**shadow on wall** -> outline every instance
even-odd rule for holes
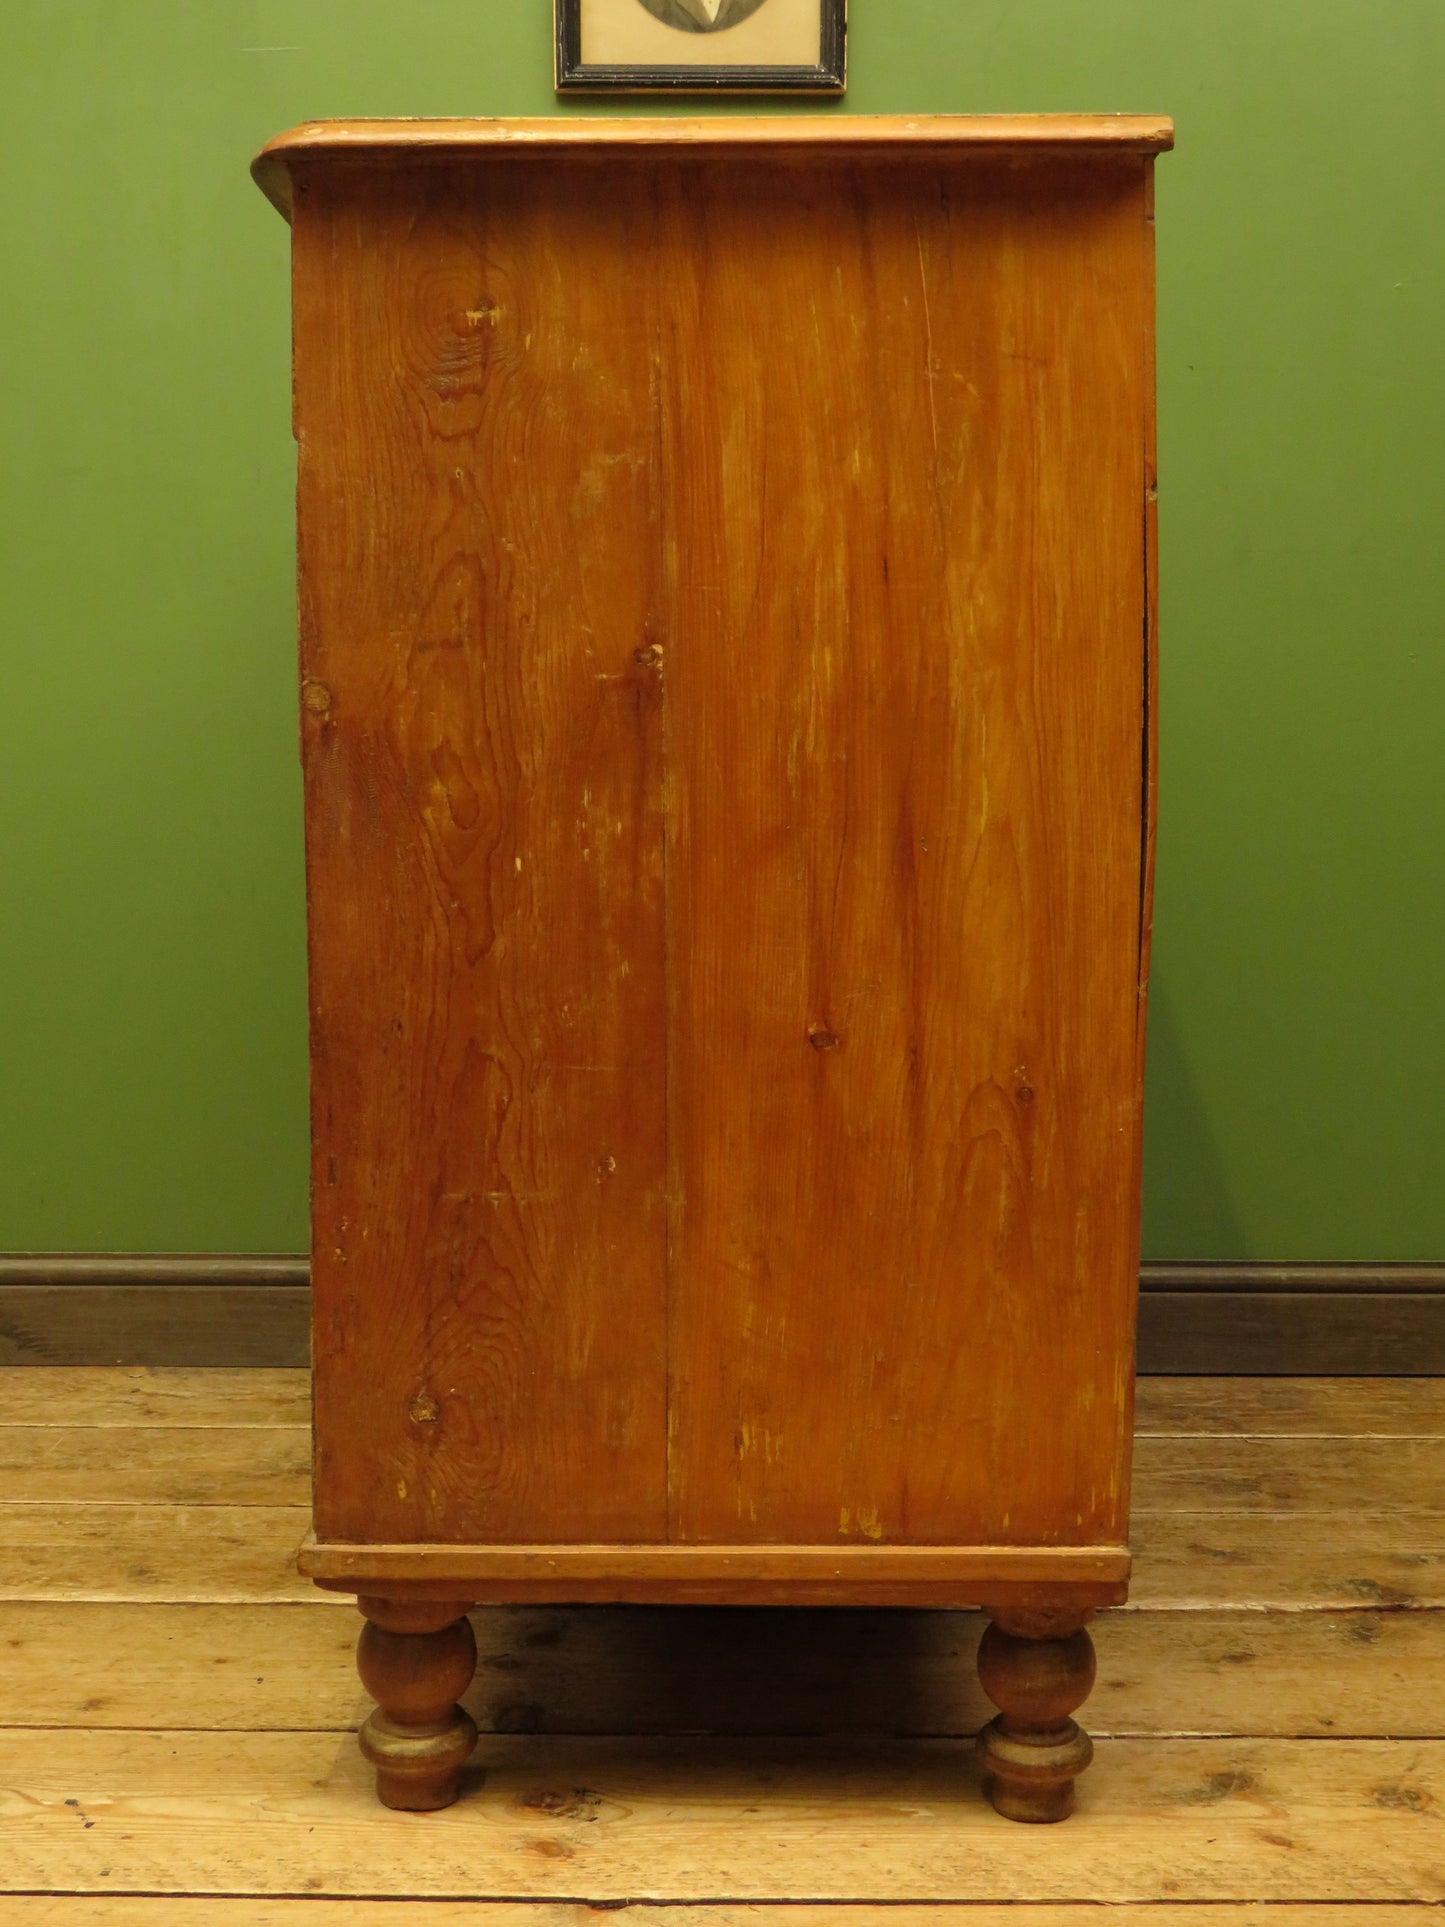
[[[1188,1060],[1168,979],[1160,967],[1157,954],[1151,976],[1147,1042],[1144,1136],[1144,1215],[1141,1250],[1146,1261],[1189,1261],[1205,1251],[1214,1260],[1245,1261],[1253,1256],[1246,1231],[1236,1207],[1226,1167],[1210,1125],[1208,1108]]]

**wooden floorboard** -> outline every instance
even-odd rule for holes
[[[454,1808],[426,1819],[376,1808],[368,1770],[348,1736],[328,1733],[101,1732],[0,1730],[0,1753],[19,1788],[0,1812],[23,1823],[9,1828],[2,1877],[11,1889],[367,1895],[591,1900],[1097,1900],[1445,1900],[1440,1812],[1445,1803],[1445,1741],[1105,1739],[1081,1787],[1078,1819],[1063,1829],[1020,1827],[999,1818],[982,1797],[971,1742],[527,1737],[493,1737]]]
[[[216,1422],[208,1424],[117,1425],[0,1423],[0,1488],[9,1504],[148,1505],[168,1508],[305,1506],[309,1495],[310,1427]],[[1191,1435],[1140,1433],[1135,1443],[1132,1515],[1196,1513],[1327,1513],[1445,1509],[1445,1431],[1426,1434],[1229,1434],[1204,1430]]]
[[[1135,1610],[1207,1610],[1225,1605],[1247,1610],[1344,1610],[1354,1607],[1436,1608],[1445,1606],[1445,1513],[1353,1511],[1296,1517],[1285,1511],[1259,1515],[1221,1510],[1205,1513],[1154,1514],[1136,1517],[1129,1536],[1135,1559],[1129,1606]]]
[[[449,1927],[601,1927],[613,1909],[568,1902],[276,1899],[148,1895],[125,1896],[11,1896],[5,1918],[17,1927],[170,1927],[319,1927]],[[987,1902],[889,1903],[844,1902],[823,1905],[712,1902],[701,1905],[648,1905],[631,1912],[637,1927],[856,1927],[875,1920],[887,1927],[1098,1927],[1102,1910],[1092,1903],[994,1905]],[[1438,1927],[1439,1910],[1428,1903],[1302,1905],[1290,1903],[1165,1904],[1121,1904],[1109,1913],[1137,1927]]]
[[[0,1503],[0,1599],[80,1599],[209,1603],[319,1600],[315,1589],[296,1572],[296,1554],[311,1519],[308,1506],[260,1507]],[[349,1603],[332,1594],[325,1603],[338,1611]]]
[[[117,1427],[223,1425],[308,1427],[310,1422],[310,1373],[297,1369],[113,1368],[59,1366],[48,1368],[0,1368],[0,1425]]]
[[[146,1504],[170,1507],[305,1505],[309,1492],[310,1432],[302,1427],[191,1426],[119,1427],[0,1425],[0,1491],[25,1491],[24,1503]],[[1336,1513],[1366,1508],[1395,1511],[1445,1506],[1445,1436],[1333,1437],[1325,1451],[1318,1436],[1276,1435],[1265,1453],[1258,1438],[1203,1434],[1190,1437],[1141,1436],[1136,1443],[1133,1515],[1240,1511],[1245,1499],[1253,1512]]]
[[[0,1490],[18,1491],[22,1478],[29,1503],[116,1503],[182,1507],[199,1505],[268,1506],[306,1503],[310,1466],[310,1433],[302,1427],[191,1426],[123,1427],[119,1426],[0,1426]],[[1434,1445],[1437,1441],[1412,1441],[1418,1445]]]
[[[1255,1378],[1145,1377],[1136,1387],[1136,1437],[1159,1436],[1174,1438],[1221,1433],[1233,1438],[1290,1435],[1355,1438],[1445,1435],[1445,1378]],[[297,1396],[305,1400],[307,1378],[297,1374]]]
[[[484,1732],[969,1736],[990,1716],[973,1667],[983,1621],[975,1614],[942,1612],[612,1608],[500,1608],[473,1612],[480,1662],[467,1706]],[[309,1605],[161,1605],[0,1602],[0,1700],[8,1725],[350,1731],[368,1708],[353,1665],[357,1616]],[[1175,1613],[1137,1611],[1102,1614],[1094,1630],[1100,1668],[1087,1719],[1094,1735],[1224,1735],[1268,1737],[1435,1737],[1445,1728],[1445,1614],[1428,1611],[1241,1612],[1229,1609]]]
[[[0,1922],[243,1923],[480,1922],[482,1927],[574,1927],[630,1901],[660,1927],[805,1927],[877,1916],[893,1927],[1087,1927],[1104,1903],[1149,1926],[1375,1927],[1441,1918],[1445,1882],[1445,1384],[1438,1380],[1153,1380],[1140,1384],[1132,1600],[1098,1622],[1099,1679],[1086,1715],[1099,1746],[1075,1820],[1056,1830],[1011,1827],[981,1801],[968,1737],[986,1713],[971,1664],[981,1621],[970,1613],[508,1608],[475,1614],[481,1662],[469,1703],[484,1732],[464,1799],[444,1816],[391,1815],[375,1805],[350,1732],[365,1706],[352,1666],[355,1607],[298,1579],[293,1556],[307,1522],[307,1379],[295,1371],[0,1371]]]
[[[1445,1378],[1282,1378],[1148,1377],[1139,1380],[1136,1397],[1136,1437],[1177,1437],[1220,1432],[1231,1437],[1288,1434],[1341,1437],[1445,1436]],[[0,1368],[0,1426],[274,1426],[307,1428],[310,1420],[310,1374],[296,1369],[132,1368]]]
[[[1445,1513],[1252,1514],[1221,1509],[1208,1512],[1137,1515],[1131,1531],[1135,1569],[1128,1610],[1346,1610],[1363,1607],[1433,1608],[1445,1606]],[[306,1602],[334,1613],[351,1609],[342,1594],[320,1594],[296,1573],[295,1555],[310,1521],[307,1507],[158,1506],[0,1503],[0,1600],[82,1600],[202,1604]]]

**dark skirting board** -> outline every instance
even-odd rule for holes
[[[307,1259],[296,1256],[67,1256],[0,1257],[0,1364],[303,1367],[308,1363],[309,1288]],[[1142,1374],[1429,1376],[1445,1374],[1445,1264],[1328,1265],[1146,1264],[1141,1271],[1139,1369]]]

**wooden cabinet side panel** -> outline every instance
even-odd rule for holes
[[[1145,405],[1142,166],[1076,163],[1011,169],[956,166],[681,171],[677,223],[693,244],[663,388],[669,611],[667,687],[671,1326],[670,1531],[681,1541],[1088,1543],[1124,1533],[1138,1208],[1136,1048],[1140,919],[1144,581],[1141,534]]]
[[[655,380],[648,290],[615,272],[639,248],[648,213],[608,173],[299,165],[294,215],[294,289],[312,1040],[317,1531],[336,1540],[658,1540],[665,1531],[665,1354],[663,924],[655,453],[645,400]]]

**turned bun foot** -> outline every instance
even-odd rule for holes
[[[1076,1614],[1070,1619],[1049,1615],[996,1617],[984,1631],[977,1664],[984,1691],[1001,1712],[978,1736],[977,1745],[994,1808],[1008,1819],[1037,1823],[1057,1822],[1074,1811],[1076,1779],[1093,1758],[1093,1744],[1070,1714],[1086,1700],[1095,1680],[1096,1662],[1090,1635]]]
[[[378,1798],[389,1807],[418,1811],[436,1810],[452,1803],[457,1797],[459,1771],[474,1748],[478,1732],[470,1716],[456,1703],[469,1685],[477,1662],[475,1640],[463,1602],[401,1601],[363,1597],[357,1603],[367,1619],[358,1643],[357,1665],[362,1681],[379,1705],[359,1732],[360,1752],[375,1766]]]

